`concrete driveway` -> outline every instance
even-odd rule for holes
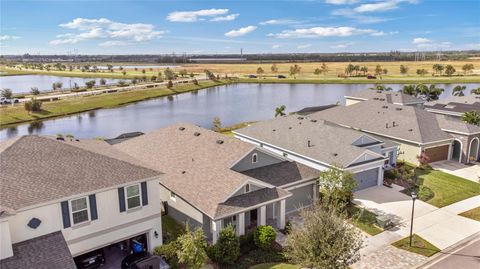
[[[442,250],[473,234],[480,232],[480,222],[457,215],[457,211],[478,206],[478,201],[480,201],[480,195],[443,208],[437,208],[417,199],[415,203],[414,226],[414,232]],[[399,192],[403,188],[397,185],[393,185],[393,188],[379,186],[359,191],[355,193],[355,203],[365,207],[378,215],[386,215],[390,216],[393,222],[397,224],[395,228],[385,232],[394,233],[387,238],[395,239],[394,234],[404,237],[409,235],[412,205],[411,197]],[[375,237],[384,242],[386,238],[382,238],[380,234]],[[373,244],[375,240],[373,236],[370,240]]]
[[[431,163],[432,168],[457,176],[465,178],[478,183],[480,178],[480,166],[478,163],[475,165],[466,165],[455,161],[451,161],[445,160],[447,161],[442,161]]]

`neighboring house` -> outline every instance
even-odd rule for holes
[[[385,91],[381,91],[368,89],[369,90],[365,90],[353,93],[349,95],[345,96],[346,106],[352,105],[360,102],[365,101],[372,100],[381,101],[392,104],[401,105],[415,106],[421,108],[423,107],[424,102],[422,99],[409,95],[405,94],[401,92]]]
[[[447,115],[457,117],[461,117],[465,112],[474,111],[480,113],[480,95],[475,95],[471,95],[461,96],[453,96],[440,100],[433,101],[425,103],[425,109],[428,111],[433,113]]]
[[[358,183],[358,189],[362,189],[383,184],[383,169],[396,163],[396,144],[384,139],[335,124],[326,120],[319,120],[304,116],[290,115],[262,122],[256,123],[244,128],[234,131],[235,137],[239,139],[253,144],[263,149],[318,170],[324,170],[335,167],[352,172]],[[335,110],[335,107],[324,111]]]
[[[159,180],[162,176],[160,172],[143,167],[138,161],[118,151],[104,141],[61,141],[46,137],[32,135],[17,138],[0,143],[0,185],[1,190],[0,201],[0,268],[74,268],[73,257],[135,237],[145,238],[148,251],[162,244],[161,211]]]
[[[281,229],[285,227],[285,214],[303,207],[311,205],[317,194],[316,180],[320,172],[299,163],[292,162],[282,157],[248,143],[187,123],[179,123],[115,144],[114,148],[135,158],[156,170],[164,171],[165,175],[160,181],[161,188],[160,193],[166,213],[182,223],[187,223],[195,228],[201,227],[208,239],[215,243],[218,238],[220,230],[229,224],[233,225],[238,235],[242,235],[251,228],[260,225],[270,224]]]

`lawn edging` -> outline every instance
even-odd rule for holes
[[[417,234],[413,234],[412,242],[412,246],[409,245],[409,237],[406,237],[391,244],[391,245],[400,249],[421,255],[428,257],[432,256],[441,251],[437,247],[432,244],[418,235]]]

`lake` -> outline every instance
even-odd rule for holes
[[[125,69],[131,69],[138,68],[139,70],[144,69],[148,70],[150,68],[156,68],[154,69],[161,68],[177,68],[181,66],[175,65],[115,65],[114,64],[113,69],[118,69],[121,67]],[[105,70],[109,68],[106,66],[97,66],[98,69]]]
[[[57,76],[47,75],[23,75],[19,76],[0,76],[0,89],[7,88],[11,89],[15,93],[29,93],[32,87],[37,87],[41,91],[52,90],[52,83],[59,82],[63,83],[63,88],[68,89],[76,83],[81,87],[85,86],[85,82],[93,80],[96,80],[98,85],[101,78],[90,78],[68,77]],[[111,79],[105,78],[108,84],[116,83],[122,79]]]
[[[362,84],[234,84],[222,86],[214,87],[196,92],[192,92],[140,102],[120,107],[109,109],[101,109],[61,118],[46,120],[33,123],[21,124],[17,126],[0,130],[0,140],[27,134],[55,135],[59,133],[64,134],[71,134],[79,138],[92,138],[99,137],[112,138],[122,133],[137,131],[147,132],[178,122],[190,122],[210,129],[213,118],[219,116],[224,126],[232,125],[240,122],[271,119],[274,115],[274,108],[285,104],[287,112],[297,111],[305,107],[329,104],[339,102],[344,105],[344,96],[374,86]],[[441,97],[450,96],[452,88],[456,85],[444,85],[438,84],[438,86],[447,89]],[[480,84],[468,84],[467,89],[478,88]],[[403,85],[387,85],[396,90],[400,89]]]

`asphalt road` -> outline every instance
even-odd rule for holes
[[[455,248],[450,250],[446,250],[441,254],[432,260],[425,266],[419,268],[442,269],[480,269],[480,234],[473,239]]]

